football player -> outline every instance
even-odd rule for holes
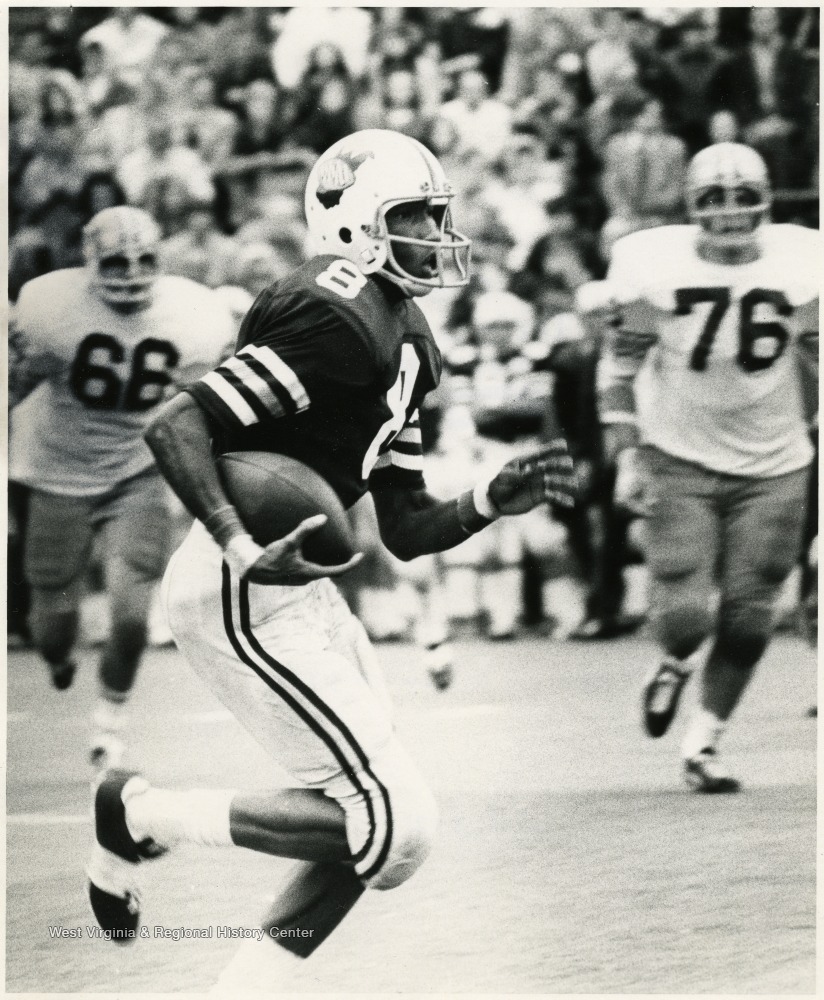
[[[418,408],[440,377],[440,357],[415,296],[467,282],[470,242],[451,227],[452,190],[438,161],[419,143],[395,132],[368,130],[343,138],[318,159],[307,180],[305,206],[309,231],[319,255],[261,293],[243,322],[235,354],[164,408],[146,434],[163,474],[197,521],[172,559],[164,581],[170,624],[180,649],[207,685],[302,787],[263,793],[159,790],[128,770],[109,771],[95,794],[97,838],[89,868],[91,902],[101,925],[124,940],[137,925],[139,905],[134,864],[180,842],[244,847],[303,861],[264,919],[264,939],[244,946],[221,977],[219,989],[247,988],[256,969],[264,987],[282,981],[283,966],[314,952],[367,887],[390,890],[410,877],[430,853],[437,818],[433,795],[392,729],[383,679],[365,632],[329,579],[353,566],[321,567],[303,559],[300,543],[324,518],[311,517],[285,538],[262,548],[252,540],[219,480],[213,455],[236,450],[263,450],[292,456],[325,477],[347,507],[370,489],[385,546],[403,560],[454,546],[500,517],[525,512],[553,497],[569,497],[572,466],[562,441],[506,467],[454,500],[438,503],[424,489]]]
[[[616,243],[608,280],[623,303],[621,324],[608,341],[599,371],[599,399],[608,452],[617,459],[616,498],[632,509],[646,512],[646,541],[659,639],[666,655],[643,688],[645,730],[656,739],[668,730],[701,643],[711,639],[697,708],[687,726],[682,745],[684,773],[689,786],[699,792],[734,793],[741,786],[719,761],[719,741],[771,637],[773,600],[799,557],[812,450],[802,403],[806,391],[817,393],[818,293],[822,261],[818,233],[802,227],[769,223],[770,189],[765,164],[755,150],[725,142],[701,150],[689,165],[687,195],[691,224],[658,228],[631,235]],[[799,371],[811,372],[810,386],[803,386]],[[713,592],[718,592],[717,611],[711,610]]]
[[[186,279],[159,275],[157,260],[159,231],[151,217],[142,210],[124,206],[101,210],[84,231],[85,267],[53,271],[24,285],[14,311],[10,341],[11,479],[28,487],[29,501],[25,546],[25,571],[32,590],[30,624],[32,639],[49,666],[53,686],[62,691],[73,683],[81,590],[96,534],[101,536],[106,586],[111,610],[111,629],[100,660],[100,696],[95,710],[91,757],[97,766],[112,765],[122,756],[125,706],[145,644],[149,600],[168,558],[167,488],[141,435],[157,405],[169,392],[213,367],[233,332],[230,315],[214,293]]]

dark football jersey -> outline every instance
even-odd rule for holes
[[[210,416],[216,453],[256,450],[285,454],[316,470],[335,490],[346,507],[350,506],[369,488],[390,484],[412,489],[424,488],[418,407],[440,379],[441,358],[426,320],[418,305],[388,282],[364,276],[350,261],[320,255],[261,293],[242,322],[234,355],[188,389]]]

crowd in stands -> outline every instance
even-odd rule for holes
[[[573,314],[576,289],[605,274],[613,241],[637,229],[683,221],[685,169],[690,155],[711,142],[736,139],[751,144],[766,158],[777,193],[778,218],[818,225],[818,8],[197,8],[11,7],[9,82],[9,290],[13,301],[24,282],[43,272],[82,263],[81,228],[102,207],[126,202],[146,208],[162,225],[164,268],[214,287],[253,295],[301,261],[307,251],[302,198],[307,172],[316,156],[341,136],[365,127],[393,128],[419,139],[436,153],[458,192],[453,209],[457,226],[473,239],[473,283],[456,296],[431,295],[424,305],[447,356],[450,387],[436,399],[430,419],[432,448],[446,412],[478,373],[448,359],[458,348],[475,345],[481,360],[551,373],[538,407],[545,416],[549,395],[580,465],[593,510],[567,524],[572,554],[587,583],[587,619],[615,615],[615,566],[598,564],[597,550],[617,551],[608,508],[597,513],[608,475],[600,466],[591,387],[598,336]],[[508,301],[507,316],[476,318],[478,302]],[[526,435],[547,433],[545,422],[526,417]]]

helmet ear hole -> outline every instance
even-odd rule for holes
[[[352,234],[350,228],[342,227],[339,231],[339,237],[342,243],[349,245],[352,241]]]

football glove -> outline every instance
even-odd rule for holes
[[[509,461],[488,484],[487,494],[493,510],[498,515],[511,515],[524,513],[545,502],[554,502],[566,507],[573,506],[576,489],[576,481],[572,461],[568,453],[566,442],[559,438],[552,441],[543,449],[530,455]]]

